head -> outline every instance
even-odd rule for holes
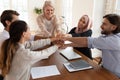
[[[92,27],[92,23],[89,17],[87,16],[89,15],[83,15],[80,19],[78,23],[78,30],[86,31],[87,30],[91,28]]]
[[[17,11],[11,10],[6,10],[4,11],[3,11],[0,17],[0,20],[3,25],[5,28],[6,30],[7,28],[9,32],[9,28],[10,24],[16,20],[18,20],[19,13]]]
[[[120,32],[120,16],[116,14],[108,14],[104,16],[103,17],[103,21],[101,27],[102,30],[101,33],[107,35],[112,34],[116,34]]]
[[[46,19],[50,20],[54,14],[54,9],[53,5],[51,1],[45,1],[43,8],[43,12],[45,17],[46,17]]]
[[[26,22],[25,21],[17,20],[15,21],[12,23],[11,23],[9,31],[11,41],[12,39],[14,43],[15,42],[18,42],[22,39],[20,38],[24,38],[25,42],[27,40],[29,40],[30,36],[30,30]]]
[[[20,39],[27,40],[30,38],[30,32],[28,27],[26,23],[26,22],[18,20],[17,20],[15,21],[12,23],[11,23],[9,32],[10,36],[10,38],[4,41],[1,48],[0,61],[0,67],[2,70],[2,74],[4,77],[7,73],[8,75],[8,73],[10,69],[13,58],[18,48],[19,48],[18,43],[19,42],[22,40]]]

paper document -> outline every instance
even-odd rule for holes
[[[59,51],[61,54],[69,60],[81,58],[81,56],[74,51],[73,48],[74,47],[67,47],[67,48]]]
[[[94,68],[92,66],[85,61],[83,60],[76,60],[78,61],[67,62],[69,63],[64,63],[64,65],[69,72],[77,71],[82,70],[84,70]]]
[[[56,65],[50,65],[52,66],[47,66],[37,67],[33,67],[31,70],[31,74],[33,79],[45,77],[56,75],[60,75],[60,73],[57,68]]]

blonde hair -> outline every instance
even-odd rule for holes
[[[14,54],[16,51],[16,47],[14,43],[13,43],[8,39],[9,40],[5,40],[2,45],[1,47],[0,60],[0,69],[2,70],[2,74],[4,77],[7,73],[8,74],[9,71],[11,66],[12,61]]]
[[[45,7],[50,6],[53,8],[54,8],[53,3],[50,1],[45,1],[44,6],[43,4],[43,9],[44,11]]]

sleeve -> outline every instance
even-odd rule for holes
[[[55,53],[55,51],[59,48],[55,45],[53,46],[52,46],[46,49],[39,51],[30,51],[30,49],[27,49],[23,51],[24,55],[23,54],[24,59],[29,60],[30,60],[32,64],[40,60],[47,58],[54,53]]]
[[[88,47],[91,48],[97,48],[103,50],[107,49],[110,50],[119,50],[119,48],[120,46],[115,44],[119,44],[119,40],[118,39],[117,40],[115,36],[111,36],[105,37],[106,36],[101,36],[97,38],[88,37],[87,40],[88,38]]]
[[[39,40],[33,41],[29,42],[31,41],[25,43],[25,47],[26,49],[29,48],[31,50],[35,50],[39,48],[43,47],[47,45],[50,45],[51,44],[51,40],[49,39],[41,39]]]
[[[45,27],[45,23],[43,22],[44,18],[43,19],[42,15],[41,15],[37,17],[37,22],[40,29],[43,33],[43,35],[50,35],[46,28]]]
[[[35,35],[31,35],[30,40],[30,41],[34,41],[34,39]]]
[[[68,33],[72,35],[72,37],[80,37],[81,35],[81,33],[77,34],[79,33],[75,33],[75,31],[76,27],[72,28],[70,32]]]
[[[59,18],[58,17],[57,18],[55,14],[52,19],[52,23],[55,29],[54,28],[54,33],[63,33],[62,29],[62,25]]]

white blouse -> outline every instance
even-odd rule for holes
[[[30,78],[30,74],[31,66],[36,62],[41,61],[39,60],[44,59],[48,57],[55,52],[58,48],[56,45],[50,47],[46,49],[39,51],[31,51],[39,48],[40,48],[51,43],[50,39],[45,39],[43,40],[36,40],[38,41],[27,42],[24,46],[23,44],[19,44],[20,47],[19,48],[15,54],[14,56],[10,70],[10,72],[6,75],[4,80],[29,80]]]

